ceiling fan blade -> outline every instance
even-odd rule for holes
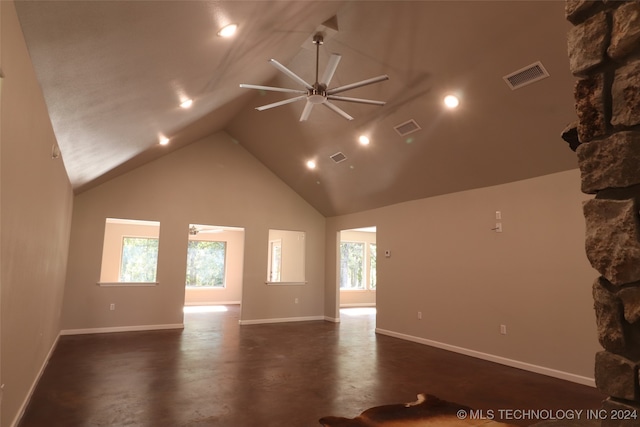
[[[332,89],[326,91],[327,95],[332,95],[349,90],[361,87],[390,79],[388,75],[382,75],[380,76],[358,82],[346,85]]]
[[[293,93],[306,94],[307,92],[302,90],[294,89],[282,88],[266,86],[247,84],[240,84],[240,87],[243,88],[255,89],[259,90],[272,91],[280,92]]]
[[[313,103],[308,100],[307,100],[306,104],[301,115],[300,119],[301,123],[302,121],[306,121],[309,117],[314,105]]]
[[[295,81],[303,86],[308,89],[313,89],[313,86],[308,83],[301,78],[286,67],[274,59],[270,59],[269,61],[272,65],[285,74]]]
[[[323,75],[319,83],[324,84],[326,88],[328,86],[332,78],[336,71],[338,65],[341,59],[341,55],[334,53],[330,57],[327,65]]]
[[[387,103],[385,101],[381,101],[365,99],[357,98],[346,97],[330,95],[326,99],[333,100],[349,102],[366,104],[382,106],[383,106]]]
[[[353,120],[353,117],[352,117],[344,111],[335,105],[329,102],[330,101],[326,101],[321,105],[324,105],[330,109],[343,117],[348,120]]]
[[[300,96],[291,98],[281,101],[270,104],[264,105],[265,106],[256,107],[256,110],[261,111],[280,106],[284,105],[306,98],[306,95],[302,95]]]

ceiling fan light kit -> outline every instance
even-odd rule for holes
[[[354,120],[350,115],[330,101],[339,101],[382,106],[387,102],[358,98],[335,96],[339,93],[380,82],[389,79],[388,75],[383,75],[354,83],[330,89],[328,87],[341,59],[341,55],[332,53],[322,77],[318,80],[319,70],[319,48],[323,43],[323,35],[319,33],[313,37],[313,42],[316,46],[316,58],[315,83],[312,85],[274,59],[270,59],[269,63],[300,85],[304,87],[304,90],[246,84],[240,84],[240,87],[245,88],[298,94],[298,96],[255,108],[259,111],[262,111],[295,102],[306,98],[306,104],[300,117],[300,121],[306,121],[309,117],[314,105],[323,105],[348,120]]]

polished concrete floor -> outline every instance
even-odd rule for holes
[[[375,315],[352,310],[343,312],[342,323],[308,322],[238,326],[239,308],[231,305],[226,312],[185,313],[185,329],[61,337],[19,427],[142,426],[156,427],[203,426],[241,427],[316,427],[321,416],[332,415],[352,417],[372,406],[413,401],[418,393],[423,392],[478,409],[597,409],[603,397],[595,389],[374,333]],[[527,420],[510,421],[523,426],[535,423]]]

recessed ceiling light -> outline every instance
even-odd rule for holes
[[[169,138],[165,137],[166,136],[161,136],[159,139],[159,144],[165,146],[163,145],[167,145],[170,141]]]
[[[180,107],[186,109],[191,107],[193,103],[193,100],[191,99],[186,99],[180,103]]]
[[[362,145],[369,145],[370,141],[368,137],[364,135],[361,135],[359,138],[359,143]]]
[[[444,103],[446,107],[452,109],[458,107],[459,103],[459,99],[455,96],[453,95],[449,95],[444,98]]]
[[[229,24],[221,29],[217,34],[222,37],[230,37],[234,35],[239,25],[235,24]]]
[[[316,168],[316,164],[315,161],[311,160],[310,160],[306,162],[306,166],[310,169],[314,169]]]

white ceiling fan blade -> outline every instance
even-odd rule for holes
[[[308,89],[313,89],[313,86],[312,86],[290,70],[286,67],[274,59],[270,59],[269,61],[272,65],[285,74],[295,81],[303,86]]]
[[[301,123],[302,121],[306,121],[309,117],[314,105],[313,103],[308,100],[307,100],[306,104],[301,115],[300,119]]]
[[[390,79],[388,75],[382,75],[380,76],[358,82],[346,85],[332,89],[326,91],[327,95],[332,95],[349,90],[361,87]]]
[[[353,120],[353,117],[352,117],[344,111],[338,107],[328,101],[326,101],[321,105],[324,105],[330,109],[343,117],[348,120]]]
[[[311,113],[311,110],[313,110],[313,102],[309,102],[308,98],[307,100],[307,104],[304,106],[304,110],[302,110],[302,114],[300,116],[300,121],[302,122],[306,121]]]
[[[256,107],[256,110],[261,111],[263,111],[272,108],[284,105],[306,98],[306,95],[302,95],[297,97],[291,98],[281,101],[270,104],[264,105],[265,106]]]
[[[381,101],[365,99],[357,98],[346,97],[330,95],[326,99],[333,100],[349,102],[366,104],[382,106],[383,106],[387,103],[385,101]]]
[[[323,75],[319,82],[320,83],[325,85],[325,87],[329,85],[332,78],[336,71],[338,65],[341,59],[341,55],[333,53],[330,58],[326,67]]]
[[[243,88],[255,89],[259,90],[272,91],[280,92],[293,93],[303,94],[307,93],[306,91],[295,89],[282,88],[266,86],[247,84],[240,84],[240,87]]]

